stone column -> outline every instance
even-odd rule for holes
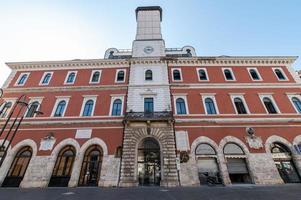
[[[103,157],[103,162],[102,162],[100,178],[99,182],[99,186],[106,187],[116,187],[118,184],[119,172],[120,162],[120,158],[115,158],[114,155],[108,155]]]
[[[180,180],[181,186],[199,186],[200,184],[198,176],[198,169],[196,161],[194,157],[190,154],[189,157],[190,155],[189,161],[186,163],[181,163],[180,166],[180,171],[179,169],[180,176]]]
[[[253,180],[255,184],[282,184],[283,182],[276,167],[273,159],[271,154],[267,153],[250,153],[248,158],[249,164],[249,170],[252,173],[253,177],[251,177]]]

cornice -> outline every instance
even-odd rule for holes
[[[52,87],[39,87],[21,88],[5,88],[4,91],[6,93],[15,93],[34,92],[44,92],[42,93],[49,92],[57,92],[66,91],[64,92],[73,91],[89,91],[93,90],[97,91],[108,90],[127,90],[127,85],[108,85],[104,86],[98,85],[90,85],[86,86],[70,86]]]
[[[145,58],[116,59],[81,59],[58,61],[48,61],[26,62],[9,62],[5,64],[12,69],[27,69],[31,70],[45,68],[49,69],[74,68],[86,68],[88,67],[93,68],[101,66],[109,68],[114,67],[129,66],[129,64],[162,64],[167,63],[170,65],[228,65],[288,65],[294,63],[298,56],[217,56],[212,56],[210,57],[200,57],[178,58],[163,57]]]
[[[88,60],[74,59],[76,60],[55,61],[44,61],[24,62],[9,62],[5,64],[12,69],[29,69],[50,68],[54,69],[59,68],[59,69],[64,68],[72,68],[70,69],[77,68],[96,67],[103,66],[107,66],[108,68],[114,66],[119,66],[117,67],[124,66],[128,66],[128,61],[124,59],[86,59]]]

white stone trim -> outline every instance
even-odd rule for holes
[[[87,149],[93,145],[97,145],[101,147],[103,156],[104,157],[108,155],[108,149],[106,144],[102,139],[98,138],[94,138],[90,139],[83,144],[77,152],[76,155],[77,155],[75,160],[74,160],[72,172],[68,187],[73,186],[73,187],[78,185],[78,183],[80,176],[82,166],[85,154]],[[101,167],[102,169],[102,166]],[[100,174],[99,175],[100,177]]]
[[[126,79],[126,69],[117,69],[115,75],[115,83],[125,83]],[[124,72],[124,77],[123,81],[119,81],[117,80],[118,74],[121,70],[122,71]]]
[[[28,166],[24,175],[24,179],[25,178],[30,170],[30,168],[33,158],[36,157],[37,153],[37,145],[33,140],[29,139],[24,139],[26,140],[23,140],[18,143],[13,147],[11,148],[10,146],[7,155],[0,169],[0,181],[1,185],[7,175],[8,172],[14,160],[16,155],[22,147],[29,146],[32,148],[32,154],[29,164],[28,162]],[[23,181],[22,181],[20,185],[21,187]]]
[[[124,96],[126,95],[122,94],[118,95],[119,94],[113,94],[115,95],[111,95],[111,99],[109,112],[109,116],[114,117],[119,117],[124,115]],[[121,108],[121,115],[117,116],[113,116],[112,114],[113,104],[115,100],[118,100],[116,99],[120,99],[122,103]]]
[[[247,70],[250,77],[252,81],[263,81],[263,80],[260,73],[259,72],[257,68],[258,67],[248,67]],[[250,70],[255,70],[259,78],[258,80],[253,79],[252,74],[251,76]]]
[[[83,99],[81,108],[80,113],[80,115],[78,116],[85,117],[89,117],[94,116],[94,112],[96,105],[97,99],[97,95],[82,95]],[[93,101],[93,107],[92,109],[91,116],[84,116],[83,113],[87,100],[88,101],[91,100]]]
[[[181,68],[171,68],[171,73],[172,81],[175,82],[183,82],[183,80]],[[172,73],[176,70],[178,70],[180,74],[180,80],[174,80],[174,74]]]
[[[53,76],[53,72],[49,71],[45,72],[44,72],[41,79],[40,78],[39,86],[44,86],[49,85],[50,82]],[[48,83],[43,83],[43,81],[45,77],[47,74],[50,74],[50,77]]]
[[[236,78],[233,72],[232,68],[227,67],[223,67],[222,69],[222,73],[224,77],[224,80],[228,82],[231,82],[236,81]],[[225,75],[225,70],[229,70],[233,78],[233,80],[227,80],[226,76]]]
[[[278,142],[283,144],[287,146],[287,149],[288,147],[293,154],[294,150],[292,147],[292,144],[284,138],[277,135],[272,135],[268,137],[265,142],[265,149],[266,153],[271,154],[271,147],[273,143]]]
[[[267,114],[270,114],[267,109],[263,101],[263,98],[267,97],[268,98],[272,101],[272,103],[275,108],[277,112],[277,114],[281,114],[280,110],[277,105],[274,99],[272,94],[266,93],[268,94],[260,93],[262,94],[258,94],[264,108]]]
[[[73,85],[75,83],[78,71],[68,71],[66,77],[65,78],[64,85]],[[75,73],[74,80],[72,83],[67,83],[68,78],[71,73]]]
[[[103,70],[98,70],[100,69],[96,70],[92,70],[91,72],[89,84],[99,84],[101,79],[102,71]],[[92,82],[93,76],[95,72],[99,72],[99,78],[97,82]]]
[[[11,102],[12,104],[10,108],[9,108],[5,114],[5,116],[2,115],[5,113],[1,113],[0,118],[0,119],[4,119],[2,118],[6,119],[15,105],[15,104],[17,100],[17,98],[3,98],[4,101],[3,102],[1,106],[0,107],[0,111],[2,111],[2,110],[6,103],[7,103]]]
[[[218,115],[219,113],[219,111],[217,103],[215,98],[215,94],[201,94],[202,100],[203,105],[204,109],[206,115],[211,115],[215,116],[213,115]],[[207,98],[211,98],[213,101],[215,107],[216,113],[217,114],[208,114],[206,107],[205,100]]]
[[[292,100],[292,98],[296,98],[301,101],[301,97],[300,94],[296,94],[298,93],[294,94],[287,94],[287,96],[292,105],[292,106],[295,110],[297,114],[301,114],[297,109],[295,105]]]
[[[187,98],[187,95],[183,94],[174,94],[173,96],[174,108],[175,112],[174,115],[179,115],[177,116],[185,115],[189,114],[189,110]],[[177,114],[176,100],[179,98],[182,98],[184,101],[185,102],[186,114]]]
[[[209,78],[208,73],[206,68],[196,68],[196,72],[197,76],[199,82],[208,82],[209,80]],[[206,80],[201,80],[199,74],[199,70],[204,70],[206,75],[207,80],[206,78]]]
[[[247,114],[251,114],[250,113],[248,106],[246,102],[243,94],[237,94],[231,93],[230,95],[232,104],[236,114],[239,115],[243,115],[245,114],[238,114],[234,101],[235,98],[239,98],[241,99],[243,103],[247,113],[245,115]]]
[[[20,73],[18,78],[15,83],[14,86],[24,86],[28,79],[30,75],[30,72],[26,72],[24,73]],[[23,84],[18,84],[20,80],[23,75],[27,75],[26,79],[24,80]]]
[[[295,145],[301,145],[301,135],[299,135],[295,137],[292,144]]]
[[[272,70],[274,74],[278,81],[288,81],[289,80],[287,76],[284,72],[282,68],[280,67],[273,67]],[[281,72],[285,78],[284,80],[278,78],[278,77],[275,71],[277,69],[281,71]]]
[[[59,116],[54,116],[55,112],[60,101],[64,100],[66,101],[66,105],[63,113],[62,116],[59,117],[64,117],[65,115],[65,113],[67,109],[70,98],[70,97],[65,96],[59,97],[61,96],[56,96],[56,101],[53,108],[51,115],[51,117],[57,117]]]

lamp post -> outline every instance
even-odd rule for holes
[[[4,132],[7,126],[8,130],[5,135],[4,139],[0,145],[0,168],[7,154],[8,149],[12,142],[24,118],[26,111],[30,110],[31,105],[26,100],[26,95],[21,95],[12,109],[2,128],[0,134],[0,138]],[[36,110],[35,110],[33,114],[40,115],[44,113],[37,109],[41,107],[40,104]],[[12,117],[16,111],[16,115],[10,126],[9,123]],[[5,144],[8,140],[8,144],[6,146]]]

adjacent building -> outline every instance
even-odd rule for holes
[[[0,138],[0,145],[9,149],[0,168],[0,183],[3,187],[100,186],[108,187],[113,186],[127,187],[140,185],[181,186],[193,186],[211,183],[225,185],[239,183],[266,184],[300,183],[301,165],[301,80],[291,66],[298,57],[280,56],[214,56],[210,57],[198,56],[192,46],[185,46],[181,48],[166,48],[161,32],[162,8],[156,7],[140,7],[136,8],[137,33],[131,49],[127,50],[111,48],[106,51],[104,59],[28,62],[7,63],[12,71],[3,87],[4,93],[0,103],[1,128],[8,122]],[[18,113],[24,118],[13,140],[6,136],[10,128],[15,129],[12,125],[17,116],[22,94],[22,101],[28,102],[27,107]],[[39,116],[37,110],[44,112]]]

